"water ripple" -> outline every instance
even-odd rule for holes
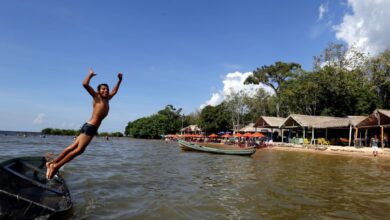
[[[177,144],[150,140],[139,140],[123,138],[107,141],[102,138],[96,138],[90,144],[84,154],[76,158],[61,170],[71,191],[74,202],[74,208],[70,218],[75,219],[285,219],[388,219],[390,206],[390,162],[380,158],[355,158],[339,156],[319,155],[308,153],[262,151],[258,160],[247,157],[227,156],[181,151]],[[32,137],[24,138],[8,136],[0,138],[0,159],[3,160],[18,156],[41,155],[51,151],[57,154],[74,140],[70,137],[50,136],[46,138]]]

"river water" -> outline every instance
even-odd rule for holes
[[[390,219],[390,160],[383,158],[365,158],[323,155],[299,152],[263,151],[257,152],[255,157],[230,156],[181,151],[177,143],[165,143],[161,141],[118,138],[107,141],[102,138],[95,138],[84,153],[65,166],[61,173],[66,180],[72,195],[74,206],[68,219]],[[50,136],[43,138],[36,136],[23,137],[9,136],[0,136],[0,161],[20,156],[40,156],[51,150],[56,154],[73,141],[72,137]]]

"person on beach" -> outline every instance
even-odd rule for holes
[[[70,161],[80,154],[82,154],[92,139],[97,133],[97,131],[103,119],[108,115],[109,109],[109,100],[117,93],[121,83],[122,79],[122,73],[118,73],[118,81],[110,93],[108,84],[99,84],[96,91],[89,85],[91,78],[97,75],[90,67],[89,73],[82,83],[84,87],[93,98],[93,111],[91,119],[82,126],[80,135],[76,138],[74,142],[63,150],[58,157],[53,160],[46,163],[47,169],[46,175],[47,179],[52,179],[55,174],[62,166]]]
[[[377,135],[373,135],[375,136],[372,138],[371,138],[370,144],[373,150],[373,155],[376,157],[378,154],[378,150],[379,138],[378,140]]]

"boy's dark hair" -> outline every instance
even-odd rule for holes
[[[109,90],[109,88],[108,84],[104,83],[102,83],[97,86],[97,91],[100,91],[100,88],[103,86],[107,87]]]

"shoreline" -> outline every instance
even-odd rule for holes
[[[303,152],[319,154],[330,155],[348,156],[367,157],[375,158],[372,151],[371,147],[360,147],[358,148],[345,146],[325,145],[302,145],[284,144],[276,142],[271,146],[257,149],[255,154],[252,156],[254,157],[263,151],[284,151]],[[247,148],[241,148],[237,146],[233,145],[229,145],[218,143],[201,143],[195,142],[196,144],[205,146],[212,147],[227,149],[249,149]],[[388,158],[390,159],[390,148],[379,148],[377,157]]]

